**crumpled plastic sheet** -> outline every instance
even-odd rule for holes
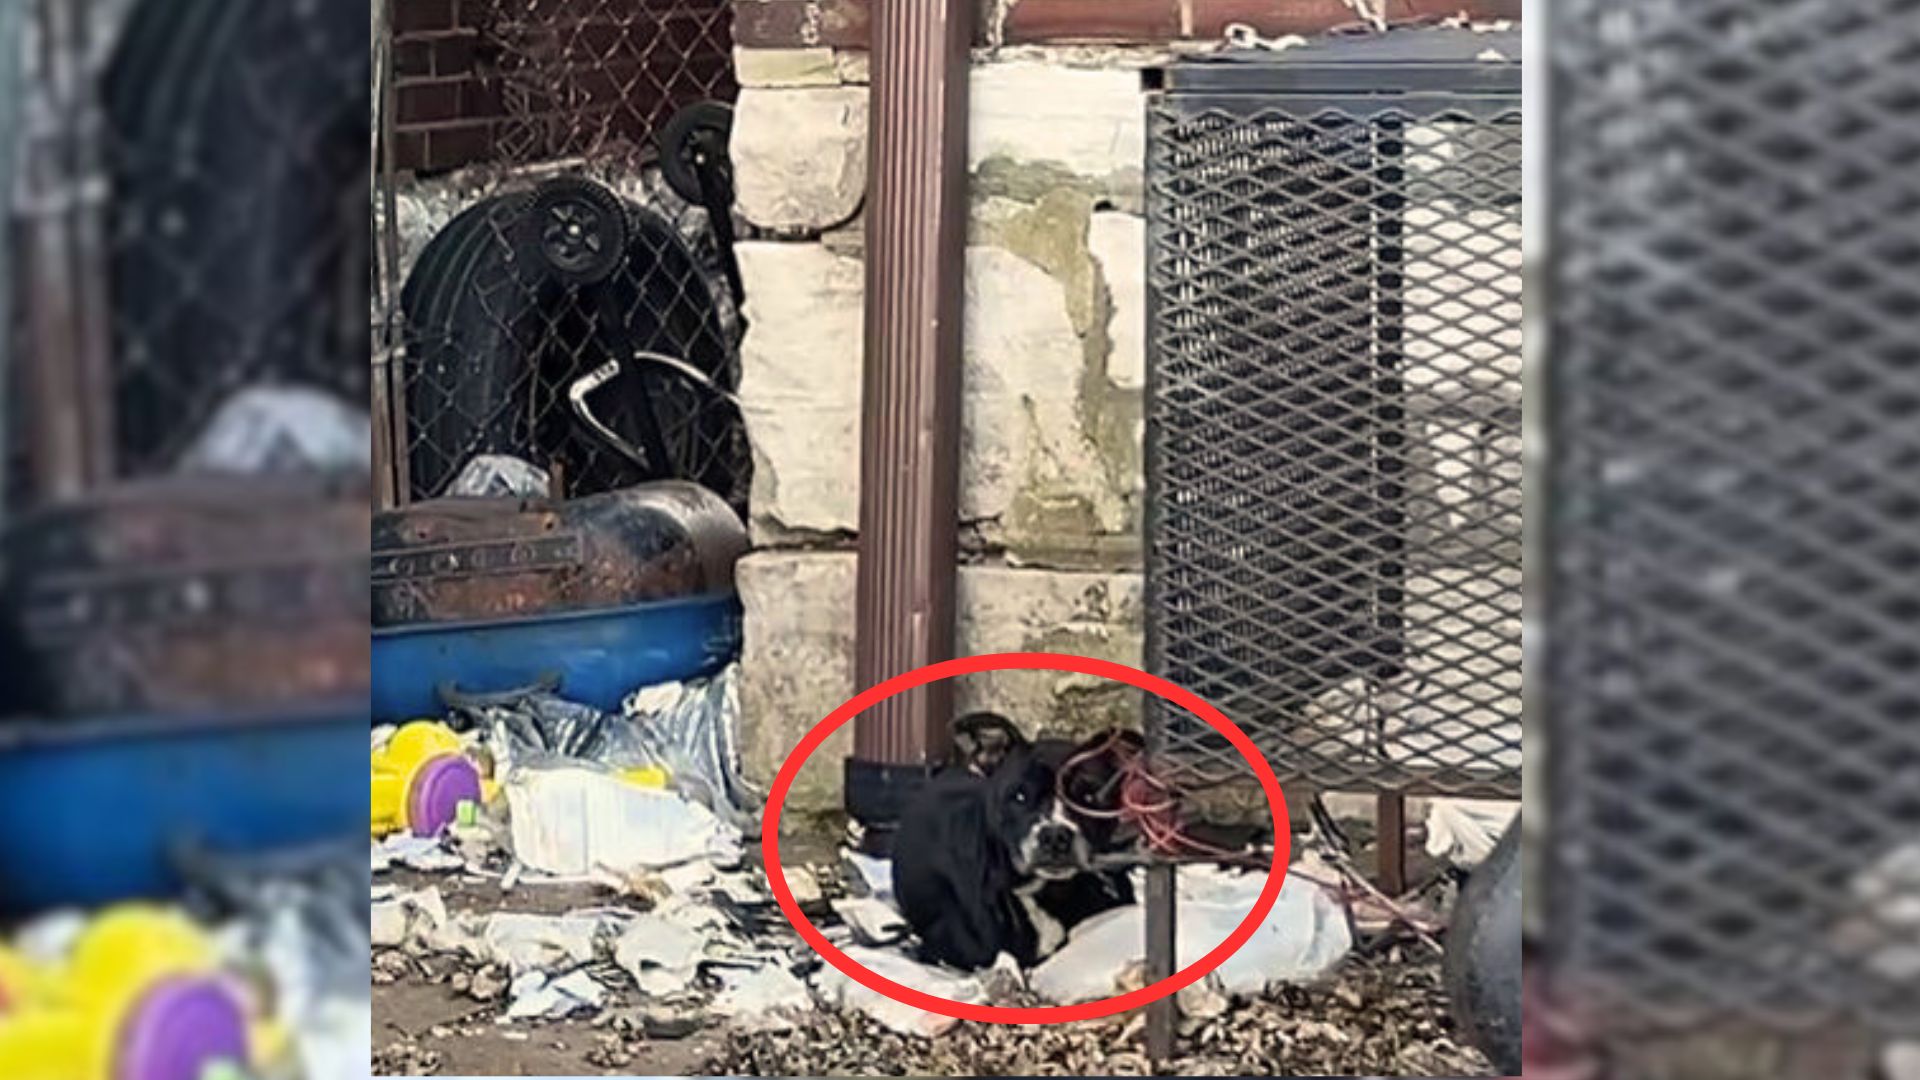
[[[262,474],[294,472],[363,472],[371,467],[371,423],[368,411],[324,391],[301,386],[255,386],[240,390],[221,405],[197,438],[188,447],[178,463],[181,471]]]
[[[624,715],[637,722],[636,740],[671,775],[673,788],[746,832],[765,797],[743,778],[737,734],[740,711],[738,663],[732,663],[711,679],[658,684],[634,692],[623,704]]]
[[[1433,799],[1426,820],[1426,851],[1430,856],[1447,861],[1462,869],[1471,869],[1485,860],[1521,809],[1517,801],[1453,799]]]
[[[659,766],[667,771],[672,789],[746,832],[764,799],[743,778],[738,745],[738,664],[732,664],[711,679],[664,683],[640,689],[627,698],[621,717],[560,697],[547,685],[493,694],[442,693],[456,722],[484,731],[499,776],[521,767],[586,762],[617,769]]]
[[[469,460],[448,487],[445,494],[450,497],[504,497],[537,498],[548,494],[551,487],[550,473],[536,465],[514,456],[501,454],[480,454]]]
[[[1349,953],[1353,943],[1346,912],[1324,888],[1301,877],[1288,877],[1272,910],[1249,940],[1216,969],[1217,985],[1229,995],[1255,996],[1278,984],[1310,981],[1327,973]],[[1067,1004],[1107,997],[1119,991],[1129,968],[1145,960],[1145,906],[1138,904],[1106,911],[1073,928],[1066,944],[1032,971],[1031,988],[1051,1002]],[[1223,942],[1252,909],[1265,881],[1265,873],[1236,873],[1205,867],[1183,867],[1179,873],[1180,898],[1176,906],[1178,968],[1188,967]]]

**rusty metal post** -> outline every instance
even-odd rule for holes
[[[1172,862],[1161,860],[1148,865],[1146,886],[1146,951],[1149,983],[1156,983],[1173,976],[1177,965],[1177,868]],[[1173,1058],[1176,1029],[1177,1006],[1173,995],[1167,995],[1147,1005],[1146,1039],[1149,1062],[1158,1073]]]
[[[954,654],[957,553],[963,281],[966,225],[967,78],[974,6],[966,0],[891,0],[873,7],[872,95],[867,223],[862,452],[855,675],[861,688]],[[951,684],[940,683],[884,701],[856,719],[854,756],[846,762],[847,808],[882,849],[901,794],[918,781],[933,758],[945,752],[952,699]]]
[[[1376,819],[1377,828],[1378,884],[1383,893],[1396,898],[1404,894],[1408,887],[1407,862],[1407,841],[1405,795],[1397,793],[1384,793],[1378,796]]]

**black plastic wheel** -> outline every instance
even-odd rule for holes
[[[547,181],[533,191],[524,218],[527,246],[538,253],[555,279],[570,285],[594,285],[609,278],[623,263],[630,236],[627,205],[617,194],[597,183],[574,176]]]
[[[731,188],[731,165],[727,155],[733,119],[733,107],[727,103],[709,100],[695,103],[677,110],[657,132],[656,140],[660,153],[663,177],[674,192],[693,205],[704,206],[705,198],[700,177],[702,168],[718,168],[726,179],[726,188]]]

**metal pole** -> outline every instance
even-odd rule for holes
[[[954,654],[963,294],[966,223],[967,78],[974,9],[966,0],[891,0],[873,7],[872,95],[866,260],[866,301],[859,557],[856,592],[856,683],[864,687]],[[945,752],[952,704],[952,685],[943,682],[886,700],[856,719],[855,754],[847,761],[847,808],[882,848],[901,795],[916,783],[930,761]]]
[[[1177,868],[1171,861],[1155,861],[1147,867],[1146,912],[1148,983],[1156,983],[1173,976],[1176,967]],[[1148,1058],[1156,1073],[1173,1058],[1177,1008],[1174,996],[1168,995],[1148,1004],[1146,1031]]]
[[[0,530],[4,530],[7,514],[7,478],[10,472],[12,444],[7,433],[11,410],[9,392],[11,381],[18,376],[19,366],[10,349],[14,341],[12,304],[14,285],[12,266],[14,230],[14,200],[17,166],[15,151],[20,135],[21,64],[26,0],[0,0]]]

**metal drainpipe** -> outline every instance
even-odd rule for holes
[[[11,443],[7,434],[11,412],[9,392],[12,381],[18,377],[18,358],[13,356],[13,280],[14,200],[17,175],[16,147],[20,134],[21,53],[24,46],[25,0],[0,0],[0,531],[4,530],[7,518],[7,483],[11,462]]]
[[[890,0],[873,6],[866,259],[865,328],[859,558],[857,577],[855,679],[861,689],[953,654],[955,638],[963,292],[966,221],[967,88],[973,7],[967,0]],[[930,763],[946,752],[953,697],[952,684],[943,682],[895,696],[856,718],[854,755],[845,764],[846,808],[866,829],[868,850],[886,851],[901,796],[926,775]]]

